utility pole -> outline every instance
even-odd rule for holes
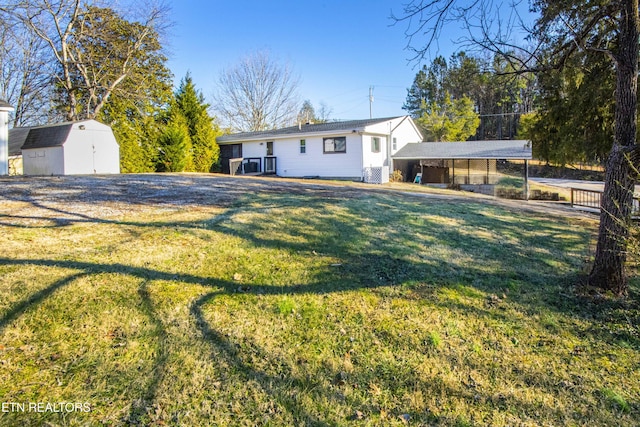
[[[373,92],[374,86],[370,86],[369,89],[369,97],[370,115],[370,119],[372,119],[372,105],[374,101]]]

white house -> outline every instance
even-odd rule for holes
[[[119,146],[110,127],[94,120],[85,120],[28,128],[28,132],[16,130],[9,136],[11,140],[15,134],[16,139],[25,138],[21,147],[23,166],[24,175],[63,175],[86,174],[111,174],[120,172]]]
[[[223,173],[258,174],[269,173],[284,177],[313,177],[362,180],[369,182],[387,182],[392,163],[391,156],[407,144],[422,141],[422,135],[410,116],[395,117],[314,124],[310,123],[276,130],[232,134],[219,137],[217,141],[220,147],[220,155]]]

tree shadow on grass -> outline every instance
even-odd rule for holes
[[[190,305],[190,312],[203,339],[211,349],[212,360],[221,356],[227,365],[233,367],[233,375],[242,382],[254,381],[263,392],[290,414],[298,425],[329,425],[333,423],[312,412],[296,397],[313,389],[313,395],[342,407],[350,407],[354,410],[363,410],[370,414],[380,410],[378,406],[355,401],[344,401],[338,386],[328,389],[315,377],[302,377],[294,375],[287,362],[261,348],[260,344],[249,339],[235,341],[212,325],[205,316],[204,307],[218,297],[238,295],[238,283],[195,275],[164,272],[142,267],[135,267],[119,264],[101,264],[72,261],[13,259],[0,259],[0,265],[32,265],[80,270],[81,272],[60,281],[17,305],[0,319],[0,325],[5,325],[16,318],[31,306],[39,304],[49,295],[82,276],[99,272],[123,274],[144,280],[137,291],[142,303],[141,309],[154,325],[158,339],[158,349],[151,377],[146,380],[147,386],[139,398],[133,398],[125,423],[134,424],[145,421],[147,408],[153,405],[163,382],[169,380],[165,373],[165,365],[172,349],[167,347],[167,332],[149,294],[148,283],[156,280],[208,286],[216,289],[197,298]],[[392,277],[401,276],[408,280],[414,280],[422,276],[426,271],[400,259],[382,259],[376,254],[361,254],[348,260],[348,265],[342,267],[343,280],[336,284],[334,272],[320,271],[316,282],[306,285],[269,286],[263,284],[242,286],[242,294],[271,295],[325,294],[367,288],[374,290],[393,286],[397,283]],[[481,401],[499,410],[514,410],[525,415],[529,410],[542,414],[554,415],[556,411],[553,407],[521,401],[518,397],[487,394],[472,387],[447,384],[435,378],[421,378],[416,372],[414,383],[399,386],[436,391],[444,396],[454,396],[472,405]],[[251,347],[252,356],[265,359],[277,372],[268,373],[254,367],[243,353],[243,348]],[[489,309],[481,309],[462,304],[444,303],[449,308],[483,317],[496,315]],[[403,376],[373,371],[372,375],[384,386],[393,389],[399,387],[392,378]],[[426,421],[443,420],[428,414],[410,413],[413,419]],[[548,394],[556,392],[556,383],[560,383],[561,379],[546,378]],[[329,371],[325,375],[332,378],[342,374],[337,371]],[[380,276],[381,272],[397,271],[388,277]],[[358,386],[367,388],[366,381]]]
[[[36,306],[54,294],[55,292],[68,285],[80,278],[88,276],[90,273],[85,271],[67,276],[47,286],[39,291],[24,299],[20,302],[14,305],[6,312],[0,316],[0,333],[13,321],[19,317],[32,306]],[[0,264],[10,265],[9,263],[5,264],[1,259]],[[19,262],[13,265],[26,265]]]
[[[196,325],[204,340],[208,343],[212,350],[212,359],[219,358],[218,354],[222,354],[229,366],[234,368],[234,374],[240,377],[243,382],[253,381],[257,382],[262,390],[289,413],[294,419],[297,425],[327,426],[332,425],[311,413],[294,396],[305,390],[322,390],[320,383],[309,378],[299,378],[292,374],[291,369],[285,361],[279,359],[276,355],[266,353],[256,344],[252,345],[252,350],[265,360],[269,360],[271,365],[279,368],[278,375],[271,375],[263,371],[257,370],[251,366],[241,352],[238,345],[210,325],[201,308],[220,294],[217,293],[208,293],[199,298],[191,304],[190,313],[196,320]],[[327,390],[323,390],[322,394],[325,399],[337,405],[341,402],[337,396]]]
[[[157,312],[149,293],[149,281],[144,278],[138,290],[138,294],[142,303],[142,310],[152,323],[156,332],[158,341],[157,346],[158,346],[157,355],[148,385],[143,395],[138,399],[134,399],[131,403],[128,415],[125,420],[127,425],[138,425],[144,420],[147,414],[147,408],[151,407],[156,400],[158,390],[165,377],[165,370],[170,351],[167,347],[168,334]]]
[[[325,425],[330,423],[307,410],[293,395],[297,392],[311,388],[329,401],[344,405],[334,390],[325,389],[317,380],[294,376],[289,365],[250,340],[244,342],[259,356],[281,368],[277,375],[256,369],[243,358],[237,344],[207,321],[203,307],[221,295],[236,296],[239,286],[242,293],[266,295],[326,294],[368,288],[375,291],[404,286],[419,289],[471,287],[487,295],[505,293],[505,287],[512,283],[515,289],[508,289],[510,298],[528,312],[551,308],[568,315],[583,315],[572,303],[558,303],[564,291],[557,281],[571,281],[573,266],[563,254],[588,240],[587,232],[567,237],[567,224],[542,224],[539,219],[523,218],[516,222],[499,217],[508,210],[471,203],[452,203],[445,207],[435,208],[422,200],[401,200],[386,196],[378,196],[369,204],[361,204],[363,198],[333,197],[331,204],[321,195],[310,190],[310,194],[253,194],[236,199],[222,214],[202,221],[121,224],[144,227],[179,227],[197,235],[204,229],[239,238],[253,247],[303,253],[316,252],[338,261],[335,266],[315,266],[308,284],[286,283],[278,286],[261,280],[241,283],[193,274],[163,272],[155,269],[128,265],[61,260],[0,258],[0,265],[31,265],[74,269],[81,272],[59,281],[18,303],[0,318],[0,329],[77,278],[97,273],[121,274],[142,279],[138,294],[142,302],[142,311],[150,318],[161,341],[153,372],[141,397],[142,404],[130,408],[127,422],[135,423],[145,419],[141,407],[155,400],[161,383],[168,380],[164,372],[171,349],[166,347],[167,332],[149,294],[147,282],[158,280],[205,286],[217,289],[201,296],[191,303],[190,312],[203,338],[214,353],[217,349],[242,380],[253,380],[301,424]],[[425,389],[438,389],[445,395],[458,396],[471,404],[479,399],[488,400],[496,408],[516,406],[522,410],[553,412],[551,407],[533,406],[514,397],[500,397],[417,377],[414,384]],[[441,304],[457,311],[486,317],[496,315],[491,308],[478,308],[454,301]],[[282,220],[287,208],[305,206],[306,215]],[[544,239],[561,239],[553,248],[537,251]],[[247,221],[238,221],[238,215],[249,213],[256,216]],[[526,230],[533,235],[523,242],[518,239]],[[87,216],[81,220],[101,222]],[[547,392],[554,393],[554,386],[547,386]],[[535,293],[552,295],[546,299]],[[425,415],[413,414],[418,420]],[[553,268],[562,267],[562,274]],[[470,263],[465,257],[476,258]]]

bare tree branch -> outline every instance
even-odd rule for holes
[[[289,125],[295,118],[300,104],[297,92],[299,80],[289,65],[282,66],[270,58],[269,53],[264,51],[251,54],[243,58],[235,65],[224,70],[219,77],[218,86],[218,91],[214,96],[214,107],[226,124],[236,130],[245,131],[256,131],[270,129]]]
[[[79,0],[25,0],[11,8],[5,7],[11,15],[48,45],[50,54],[60,69],[50,76],[57,84],[59,92],[64,96],[65,116],[66,120],[76,120],[80,118],[95,118],[104,107],[113,93],[121,87],[145,61],[154,59],[148,55],[161,54],[157,36],[167,28],[168,7],[161,3],[146,4],[141,21],[129,21],[112,8],[109,0],[105,0],[104,7],[83,5]]]

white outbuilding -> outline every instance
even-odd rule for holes
[[[0,175],[7,175],[9,172],[9,166],[8,131],[8,125],[9,123],[8,114],[15,109],[4,100],[0,99]]]
[[[23,166],[23,174],[28,175],[66,175],[89,174],[116,174],[120,172],[119,146],[110,127],[95,120],[85,120],[76,122],[71,122],[28,128],[28,132],[21,133],[24,142],[21,147]],[[16,132],[16,137],[21,134]]]

